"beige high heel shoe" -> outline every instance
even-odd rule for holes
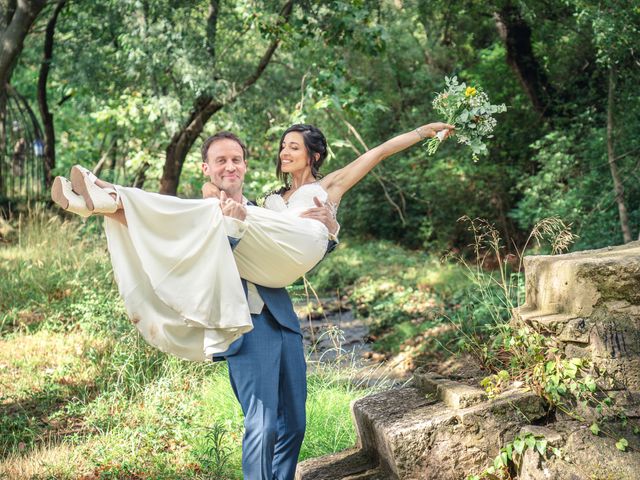
[[[76,165],[71,168],[71,183],[74,191],[81,195],[86,203],[88,210],[92,213],[113,213],[118,209],[119,195],[116,189],[99,187],[96,183],[97,177],[89,170],[79,165]],[[110,195],[112,192],[116,195],[115,199]]]
[[[73,191],[71,182],[67,179],[58,175],[52,184],[51,195],[52,200],[63,209],[70,212],[75,213],[85,218],[91,215],[92,212],[88,209],[84,198]]]

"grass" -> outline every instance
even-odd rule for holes
[[[126,318],[112,275],[99,219],[91,219],[85,224],[73,219],[67,220],[37,208],[19,220],[12,237],[0,246],[0,387],[0,477],[12,479],[141,479],[211,478],[240,479],[242,414],[230,387],[225,364],[195,364],[167,356],[146,345]],[[372,389],[354,387],[348,380],[353,367],[339,363],[315,366],[309,374],[308,425],[301,459],[319,456],[352,446],[356,438],[349,414],[349,403]]]

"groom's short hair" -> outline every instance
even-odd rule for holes
[[[238,136],[233,133],[229,131],[220,131],[209,137],[205,141],[202,146],[201,150],[202,162],[207,164],[207,158],[209,147],[215,142],[220,140],[227,139],[234,141],[239,144],[242,149],[243,153],[243,160],[247,160],[248,153],[246,145],[242,141]]]

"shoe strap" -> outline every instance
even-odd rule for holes
[[[117,189],[108,187],[106,187],[102,189],[109,194],[115,194],[115,199],[116,205],[120,206],[120,194]]]
[[[90,170],[82,166],[78,165],[76,167],[81,170],[82,173],[93,183],[95,183],[97,179],[96,175]]]

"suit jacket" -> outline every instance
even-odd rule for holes
[[[298,317],[295,312],[290,298],[285,288],[272,288],[256,285],[258,292],[264,303],[263,311],[267,308],[272,316],[281,326],[301,335]],[[227,350],[213,356],[213,361],[220,361],[238,352],[242,345],[244,337],[243,335],[231,344]],[[247,296],[247,284],[246,280],[242,279],[242,286]],[[256,321],[263,313],[251,315],[253,321]]]

